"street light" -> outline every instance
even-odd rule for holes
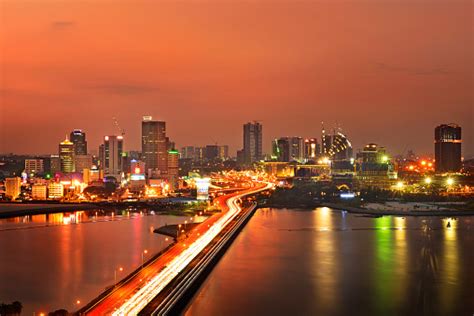
[[[144,260],[144,255],[148,253],[148,250],[145,249],[141,254],[142,262],[141,267],[143,270]]]
[[[446,182],[448,186],[450,186],[454,184],[454,180],[452,178],[448,178]]]
[[[117,269],[114,269],[114,286],[116,286],[117,282]],[[119,267],[118,269],[120,273],[121,272],[123,271],[123,267]]]
[[[431,184],[432,180],[430,177],[426,177],[425,179],[425,183],[427,184]]]
[[[396,185],[396,186],[398,189],[402,189],[404,187],[404,183],[402,181],[398,181]]]

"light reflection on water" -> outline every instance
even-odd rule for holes
[[[200,289],[185,314],[192,315],[368,315],[471,315],[474,310],[474,256],[472,251],[474,222],[471,216],[457,219],[445,219],[437,217],[364,217],[326,209],[318,209],[314,211],[261,209],[253,217],[237,238]]]
[[[77,310],[77,299],[85,304],[114,282],[114,270],[123,267],[124,271],[118,272],[117,279],[122,278],[141,265],[141,254],[144,249],[148,249],[148,258],[171,243],[163,236],[153,233],[153,229],[168,224],[176,224],[193,220],[188,217],[163,215],[152,215],[146,212],[110,211],[92,210],[28,216],[0,220],[0,302],[20,301],[24,305],[23,315],[30,315],[34,312],[48,312],[63,308],[72,311]],[[202,221],[204,217],[196,217],[195,221]]]

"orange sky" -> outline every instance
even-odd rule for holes
[[[452,0],[342,1],[146,1],[95,0],[85,1],[44,1],[0,0],[0,152],[35,153],[56,152],[58,142],[73,128],[83,128],[88,135],[90,149],[96,149],[103,135],[117,133],[112,121],[114,115],[126,130],[126,149],[140,149],[140,119],[145,113],[168,122],[168,135],[179,145],[204,145],[215,141],[231,145],[232,151],[241,146],[242,123],[256,119],[264,121],[265,151],[269,151],[271,138],[288,135],[319,136],[322,119],[330,127],[337,121],[357,148],[368,142],[377,142],[395,154],[411,148],[420,153],[433,154],[433,129],[437,124],[455,122],[463,127],[465,156],[474,155],[473,2]]]

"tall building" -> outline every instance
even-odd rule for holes
[[[440,173],[447,172],[459,172],[461,169],[461,146],[462,142],[461,133],[461,127],[455,124],[443,124],[435,127],[435,170]]]
[[[44,170],[50,172],[51,174],[55,174],[56,173],[61,172],[61,160],[59,155],[51,155],[49,158],[49,170]]]
[[[207,145],[205,148],[205,159],[208,161],[214,161],[219,158],[219,146],[217,145]]]
[[[142,122],[142,153],[143,159],[149,171],[148,176],[166,174],[168,169],[168,164],[167,160],[168,156],[168,147],[166,133],[166,123],[163,121],[154,121],[151,116],[144,116]]]
[[[317,138],[308,138],[304,140],[304,158],[308,161],[317,159],[320,153],[320,147],[317,141]]]
[[[194,159],[195,154],[195,150],[194,146],[186,146],[181,148],[181,158],[188,159]]]
[[[103,158],[104,162],[103,166],[104,174],[109,175],[113,175],[118,176],[122,171],[122,163],[123,141],[123,136],[115,136],[104,136]]]
[[[170,185],[172,191],[176,190],[178,186],[179,168],[179,153],[177,150],[173,149],[168,151],[168,157],[168,177]]]
[[[303,162],[304,158],[304,140],[300,137],[282,137],[275,140],[273,147],[274,154],[278,161],[284,162],[288,162],[293,161]]]
[[[70,140],[74,145],[74,149],[75,155],[87,155],[87,146],[86,135],[83,131],[79,129],[74,129],[70,134]]]
[[[59,144],[59,148],[60,168],[61,172],[66,173],[70,173],[75,171],[74,160],[75,155],[74,150],[74,145],[71,141],[66,138],[66,140],[65,140]]]
[[[229,146],[227,145],[220,145],[219,148],[219,158],[224,161],[229,159]]]
[[[11,178],[6,178],[5,181],[5,190],[6,196],[10,198],[12,200],[14,200],[20,195],[21,191],[21,178],[19,177],[15,177]]]
[[[263,140],[262,141],[263,130],[263,126],[258,122],[250,122],[243,125],[243,144],[244,160],[245,164],[250,164],[263,158],[262,146]]]
[[[40,174],[44,173],[44,160],[42,159],[25,159],[25,171],[28,175],[31,174]]]

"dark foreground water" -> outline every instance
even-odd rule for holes
[[[474,218],[445,219],[436,217],[414,218],[387,217],[369,218],[321,208],[314,211],[275,209],[264,209],[258,210],[210,275],[197,294],[186,312],[186,316],[231,315],[470,315],[474,315]]]
[[[144,213],[85,211],[20,217],[6,220],[0,220],[0,302],[10,303],[16,299],[24,305],[23,315],[32,315],[64,308],[72,312],[95,297],[107,287],[115,282],[115,271],[119,280],[141,265],[143,251],[148,250],[142,259],[146,260],[170,243],[163,236],[153,233],[153,229],[164,225],[184,222],[184,217],[157,215]],[[119,271],[122,266],[123,272]]]

